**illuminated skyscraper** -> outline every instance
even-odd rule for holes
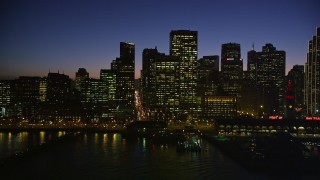
[[[116,75],[115,71],[108,69],[101,69],[100,72],[100,86],[102,94],[101,93],[102,102],[104,102],[100,105],[102,105],[101,112],[102,110],[102,118],[106,120],[107,121],[111,121],[115,120],[116,110],[117,106],[116,99]]]
[[[304,70],[304,66],[302,65],[294,65],[292,69],[288,72],[287,80],[291,82],[293,87],[293,91],[295,95],[295,99],[294,106],[297,107],[302,107],[302,106],[304,103],[304,75],[305,77]]]
[[[179,111],[179,95],[177,91],[179,84],[178,67],[179,69],[179,58],[172,56],[167,56],[163,54],[156,58],[155,65],[155,95],[153,98],[153,103],[154,101],[153,108],[154,112],[150,112],[155,114],[155,119],[165,121],[174,120],[177,115]]]
[[[116,89],[115,98],[118,106],[117,108],[120,115],[122,116],[117,118],[120,119],[118,120],[128,122],[134,120],[135,114],[135,95],[134,82],[135,60],[135,45],[132,43],[120,42],[120,58],[116,58],[111,64],[111,69],[115,72],[116,76]]]
[[[63,74],[55,73],[48,73],[47,80],[47,93],[46,100],[49,104],[56,105],[62,104],[66,102],[66,97],[68,97],[70,93],[71,85],[71,81],[69,77],[69,76]]]
[[[147,111],[149,111],[151,106],[156,102],[154,102],[155,98],[155,85],[156,81],[155,77],[156,73],[155,68],[156,68],[155,64],[156,60],[160,55],[165,55],[160,53],[159,53],[157,49],[145,49],[143,50],[142,61],[141,82],[142,82],[141,86],[142,90],[142,97],[141,95],[142,104]]]
[[[248,52],[248,69],[250,78],[255,82],[260,93],[257,98],[261,107],[263,107],[262,113],[279,115],[283,115],[284,111],[284,104],[285,82],[285,73],[286,55],[285,51],[280,51],[275,48],[272,44],[269,43],[262,47],[262,52],[257,52],[253,50]]]
[[[198,49],[198,31],[180,30],[171,31],[170,36],[170,55],[175,56],[179,58],[179,66],[178,70],[179,78],[179,87],[178,91],[179,95],[179,109],[181,117],[196,118],[197,114],[196,93],[196,72]],[[186,118],[181,118],[182,121]]]
[[[0,117],[5,117],[9,115],[8,113],[8,109],[12,101],[11,88],[12,81],[8,80],[1,80],[0,83]]]
[[[319,28],[318,26],[316,35],[309,41],[309,49],[307,55],[307,61],[305,65],[305,93],[304,97],[306,108],[307,114],[310,115],[319,115],[320,113],[320,26]]]
[[[240,44],[234,43],[228,43],[226,44],[222,44],[221,55],[221,69],[223,89],[226,94],[230,96],[234,96],[237,98],[237,102],[239,102],[240,98],[241,84],[243,77],[243,62],[241,58]]]

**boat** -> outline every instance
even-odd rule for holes
[[[177,146],[177,152],[185,152],[189,151],[194,152],[201,152],[201,142],[200,135],[199,131],[183,131],[182,136],[183,134],[184,139],[182,141],[178,141]]]

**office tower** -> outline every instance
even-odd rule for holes
[[[8,110],[10,106],[12,101],[11,92],[11,87],[12,81],[8,80],[0,80],[0,117],[5,117],[9,116],[9,112]]]
[[[316,34],[309,42],[309,46],[307,56],[307,61],[305,65],[305,90],[304,99],[306,107],[306,111],[307,115],[311,116],[318,115],[320,114],[320,60],[320,27],[318,27],[317,30]]]
[[[46,101],[47,89],[47,79],[48,78],[44,77],[40,79],[40,87],[39,92],[40,90],[40,100],[41,102],[45,102]]]
[[[111,69],[115,71],[116,75],[116,91],[115,98],[117,102],[118,108],[118,120],[125,123],[135,120],[135,96],[134,81],[135,59],[135,44],[131,43],[120,42],[120,58],[116,58],[111,64]]]
[[[141,97],[142,105],[145,109],[147,111],[147,115],[149,115],[149,110],[151,106],[155,104],[154,100],[155,100],[155,73],[155,68],[156,68],[155,64],[156,60],[160,55],[165,55],[160,53],[159,53],[157,49],[153,49],[143,49],[142,60],[141,83],[142,94]]]
[[[303,108],[302,107],[304,103],[304,75],[305,77],[304,70],[304,66],[302,65],[294,65],[292,69],[288,72],[287,79],[288,82],[289,80],[292,84],[294,95],[295,93],[295,98],[294,107],[298,108],[299,107]]]
[[[165,55],[164,53],[159,53],[157,49],[143,49],[142,75],[142,88],[143,94],[142,99],[145,110],[146,108],[146,113],[149,120],[166,121],[175,120],[178,114],[179,110],[179,95],[178,91],[179,87],[179,64],[180,62],[179,57]]]
[[[292,119],[296,119],[295,106],[295,94],[293,89],[293,85],[291,81],[289,80],[287,83],[285,91],[285,114],[284,112],[285,118],[292,120]]]
[[[102,119],[106,119],[105,120],[110,122],[115,120],[116,110],[117,106],[116,101],[116,74],[114,70],[106,69],[101,69],[100,72],[100,77],[102,93],[102,98],[104,103],[102,105]]]
[[[66,98],[70,95],[71,83],[69,76],[63,74],[55,73],[48,73],[47,80],[47,93],[46,100],[49,104],[56,105],[62,104],[66,102]]]
[[[253,49],[247,53],[247,77],[246,79],[252,83],[254,83],[255,84],[257,80],[257,71],[256,67],[257,69],[258,53]]]
[[[215,95],[217,94],[219,83],[220,85],[219,78],[219,56],[215,55],[216,56],[204,56],[198,60],[197,73],[197,96],[211,95]]]
[[[241,85],[243,77],[243,62],[241,58],[240,44],[234,43],[229,43],[225,44],[222,44],[221,55],[221,70],[223,89],[226,94],[227,95],[231,96],[235,96],[237,99],[238,107],[240,102],[241,96],[240,92],[241,90]]]
[[[80,93],[81,97],[81,101],[84,102],[86,101],[86,97],[88,92],[89,84],[89,74],[86,70],[85,68],[79,68],[75,75],[75,86],[76,90]]]
[[[150,114],[154,119],[169,122],[170,120],[174,120],[177,115],[179,111],[179,95],[177,91],[179,84],[178,67],[179,69],[179,57],[169,56],[162,54],[156,58],[155,65],[155,96],[151,98],[153,99],[150,108]]]
[[[36,115],[38,106],[40,102],[40,82],[41,78],[39,77],[29,77],[23,76],[13,81],[11,92],[12,94],[12,101],[15,106],[15,115],[19,117],[27,117],[32,118]]]
[[[258,100],[261,108],[262,114],[270,115],[283,115],[284,111],[284,105],[285,81],[285,73],[286,55],[285,51],[280,51],[275,48],[272,44],[269,43],[262,47],[262,52],[250,51],[248,54],[248,60],[250,60],[248,67],[249,73],[254,74],[253,78],[260,92]]]
[[[179,77],[179,87],[178,91],[179,95],[179,102],[180,120],[195,119],[197,118],[198,112],[196,98],[196,68],[197,64],[198,44],[198,35],[197,31],[182,30],[170,31],[170,55],[175,56],[179,58],[179,71],[178,69]]]

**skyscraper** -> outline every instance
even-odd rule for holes
[[[49,104],[56,105],[62,104],[66,102],[66,97],[69,95],[71,87],[71,81],[69,77],[69,76],[63,74],[55,73],[48,73],[47,80],[47,93],[46,100]]]
[[[306,113],[309,115],[319,115],[320,113],[320,60],[320,26],[319,28],[318,26],[316,35],[309,41],[309,49],[307,55],[307,61],[305,65],[305,96],[304,94],[306,109]]]
[[[122,121],[128,122],[134,120],[135,109],[134,111],[135,103],[134,98],[135,93],[134,84],[135,57],[135,45],[132,43],[120,42],[120,58],[116,58],[111,64],[111,69],[115,71],[116,75],[116,91],[115,98],[117,102],[119,113],[120,111],[122,115],[118,119]]]
[[[158,56],[155,62],[155,96],[152,98],[154,103],[152,103],[154,111],[155,117],[157,120],[161,120],[166,121],[174,120],[177,115],[179,111],[179,95],[176,90],[178,89],[179,85],[179,78],[178,74],[179,62],[179,57],[169,56],[163,54]]]
[[[179,97],[179,108],[181,120],[188,120],[186,119],[196,118],[198,110],[197,111],[196,96],[196,72],[198,49],[198,31],[180,30],[170,31],[170,55],[175,56],[179,58],[179,66],[178,70],[179,78],[179,87],[178,91]]]
[[[259,88],[260,96],[259,100],[260,105],[263,109],[262,111],[267,114],[271,114],[282,115],[284,111],[284,104],[285,82],[285,73],[286,55],[285,51],[280,51],[275,48],[272,44],[269,43],[262,47],[262,52],[250,51],[248,54],[248,72],[252,75],[253,79],[256,83],[258,90]]]
[[[160,53],[159,53],[157,49],[153,49],[145,49],[143,50],[142,59],[142,64],[141,79],[142,85],[141,83],[142,93],[141,100],[142,98],[142,104],[147,111],[149,111],[153,103],[154,105],[155,91],[156,91],[155,86],[156,81],[155,77],[156,69],[155,63],[157,58],[161,55],[165,55]]]
[[[89,78],[89,74],[86,70],[85,68],[79,68],[75,75],[75,86],[76,90],[80,93],[81,97],[81,102],[88,102],[88,98],[90,85]]]
[[[237,99],[237,103],[239,103],[240,98],[241,84],[243,76],[243,62],[241,58],[240,44],[234,43],[229,43],[225,44],[222,44],[221,55],[221,69],[223,89],[226,94],[230,96],[235,96]]]
[[[294,65],[292,69],[288,72],[287,80],[291,82],[292,84],[293,91],[295,95],[295,98],[294,107],[301,107],[304,103],[304,75],[305,77],[304,70],[304,66],[302,65]]]

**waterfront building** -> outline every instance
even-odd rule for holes
[[[175,30],[170,32],[170,55],[174,56],[179,58],[179,64],[178,68],[179,78],[179,89],[177,89],[179,96],[179,115],[181,120],[185,121],[186,119],[182,117],[188,116],[187,120],[188,119],[196,119],[199,113],[199,109],[197,109],[196,92],[196,79],[197,77],[196,72],[198,49],[198,31],[182,30]]]
[[[312,40],[309,41],[309,45],[307,55],[307,61],[305,65],[305,83],[304,102],[306,106],[306,111],[307,115],[312,116],[318,116],[320,113],[320,59],[320,27],[318,27],[317,30],[316,35],[313,36]]]
[[[235,96],[206,96],[205,95],[203,104],[204,104],[203,108],[203,112],[206,117],[203,118],[210,120],[221,119],[231,119],[236,117],[237,115],[237,100]]]
[[[37,113],[37,109],[40,102],[40,84],[41,78],[39,77],[30,77],[22,76],[12,82],[12,87],[11,91],[12,95],[12,100],[14,111],[16,113],[12,114],[19,117],[25,117],[34,118],[34,117]]]

